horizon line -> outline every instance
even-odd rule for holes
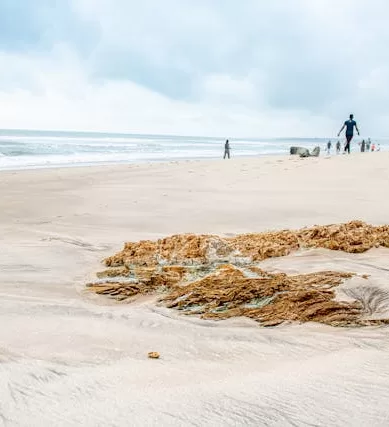
[[[203,135],[190,135],[172,134],[142,133],[121,132],[99,131],[73,130],[36,129],[16,128],[0,128],[0,133],[7,132],[16,132],[39,133],[56,133],[63,134],[70,133],[84,135],[90,134],[99,135],[129,136],[148,136],[153,137],[196,138],[202,138],[219,139],[223,140],[227,139],[232,140],[248,139],[248,140],[271,139],[332,139],[343,138],[336,136],[332,137],[330,136],[289,136],[282,137],[268,136],[252,137],[254,136],[246,137],[213,136]],[[384,136],[376,137],[373,136],[369,138],[384,139],[389,138]]]

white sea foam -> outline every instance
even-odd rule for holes
[[[47,167],[89,165],[107,163],[125,163],[205,158],[219,158],[223,155],[224,139],[220,138],[136,135],[83,133],[77,132],[10,131],[0,131],[0,169],[43,168]],[[288,154],[290,145],[297,145],[312,148],[317,145],[321,146],[323,150],[328,139],[230,139],[232,157]],[[389,148],[388,141],[384,140],[381,143],[382,149]],[[358,150],[358,145],[354,142],[354,150]]]

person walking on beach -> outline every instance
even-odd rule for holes
[[[365,152],[365,147],[366,145],[365,140],[362,140],[361,147],[361,152]]]
[[[345,121],[341,129],[338,134],[338,138],[345,127],[346,127],[346,142],[344,150],[344,152],[348,152],[350,155],[350,143],[353,137],[354,126],[356,129],[359,136],[361,134],[360,133],[355,120],[353,114],[350,114],[349,119],[350,120]]]
[[[224,155],[223,159],[225,159],[228,155],[228,159],[230,159],[230,147],[229,140],[227,139],[224,146]]]
[[[331,140],[329,140],[327,144],[327,154],[330,155],[330,153],[332,145]]]
[[[336,144],[336,150],[337,154],[339,154],[341,149],[341,144],[339,140],[338,140]]]

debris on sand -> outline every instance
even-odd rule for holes
[[[154,359],[158,359],[160,358],[160,354],[157,352],[149,352],[148,354],[148,358]]]
[[[190,234],[176,235],[155,241],[126,242],[123,250],[105,260],[106,270],[97,274],[98,280],[87,285],[88,289],[98,294],[110,296],[119,301],[130,301],[138,296],[150,294],[157,295],[160,303],[189,315],[198,315],[206,319],[224,319],[237,316],[245,316],[257,320],[262,326],[273,326],[288,321],[306,322],[313,321],[338,326],[389,323],[385,320],[365,320],[363,305],[360,301],[346,302],[335,300],[334,289],[354,274],[328,271],[290,276],[282,273],[269,273],[260,269],[260,262],[268,258],[285,256],[301,248],[324,248],[352,253],[359,253],[378,246],[389,247],[389,226],[372,226],[359,221],[353,221],[345,224],[312,227],[294,231],[284,230],[277,232],[254,233],[225,238],[214,235],[198,235]]]

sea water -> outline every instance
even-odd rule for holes
[[[80,166],[121,163],[131,163],[196,159],[214,159],[223,157],[225,138],[152,135],[119,134],[103,133],[8,130],[0,130],[0,170],[10,170],[36,168]],[[312,149],[319,144],[324,155],[325,149],[328,138],[281,138],[264,139],[230,138],[231,157],[255,157],[271,155],[287,155],[291,145],[301,146]],[[389,150],[389,139],[374,139],[375,144],[380,143],[382,150]],[[353,151],[359,151],[358,143],[361,138],[356,138],[352,145]],[[333,153],[336,139],[333,139]]]

